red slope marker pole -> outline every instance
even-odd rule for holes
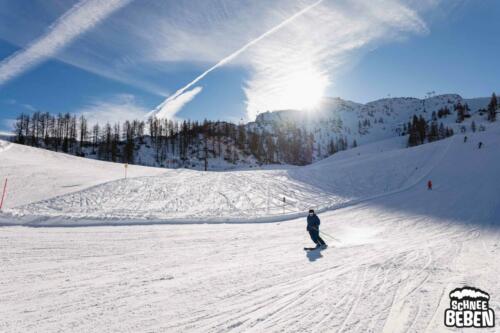
[[[0,211],[2,208],[6,192],[7,183],[7,179],[6,177],[4,184],[2,196],[0,202]]]

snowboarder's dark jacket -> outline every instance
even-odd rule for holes
[[[315,230],[319,230],[320,221],[319,217],[315,214],[313,215],[308,215],[307,218],[307,231]]]

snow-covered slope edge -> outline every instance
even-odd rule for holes
[[[5,210],[16,216],[15,220],[31,224],[56,225],[69,223],[73,225],[88,224],[107,224],[175,222],[246,222],[282,220],[301,215],[308,209],[314,206],[318,211],[344,206],[354,200],[398,189],[408,180],[425,172],[428,158],[440,155],[444,146],[444,142],[425,149],[410,150],[406,149],[392,150],[376,154],[365,148],[363,155],[345,156],[338,154],[318,165],[272,170],[239,171],[229,172],[202,172],[190,170],[168,170],[160,176],[120,179],[93,186],[84,190],[67,193],[53,197],[48,192],[49,199]],[[398,172],[387,179],[381,166],[388,160],[397,160],[405,156]],[[321,175],[334,174],[325,179]],[[379,145],[373,145],[373,149],[380,149]],[[353,176],[344,177],[347,172]],[[70,217],[72,222],[65,222]]]
[[[8,178],[8,183],[6,197],[4,203],[4,209],[22,205],[77,191],[106,182],[122,178],[125,176],[124,164],[98,161],[74,156],[7,142],[0,139],[0,182],[3,186],[4,179]],[[128,176],[132,177],[162,174],[166,169],[129,165],[127,171]]]
[[[171,170],[159,176],[113,181],[84,190],[7,210],[13,215],[3,219],[3,224],[58,225],[85,225],[108,224],[196,223],[256,222],[285,220],[302,215],[310,206],[320,210],[340,208],[374,198],[424,187],[424,182],[440,169],[444,162],[462,166],[456,170],[447,170],[438,178],[446,178],[448,173],[454,176],[444,181],[460,188],[460,179],[477,173],[477,160],[489,161],[487,169],[477,176],[483,178],[495,172],[500,162],[494,156],[492,148],[500,142],[497,127],[487,132],[475,133],[465,145],[461,136],[409,149],[384,149],[384,147],[397,147],[396,138],[385,142],[368,145],[338,154],[311,166],[269,170],[222,172],[200,172],[188,170]],[[479,152],[476,145],[480,139],[486,146]],[[461,159],[468,154],[473,154],[467,159]],[[436,179],[438,184],[444,180]]]

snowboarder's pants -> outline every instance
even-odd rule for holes
[[[309,233],[312,240],[315,244],[320,245],[324,245],[326,244],[323,239],[319,236],[319,231],[317,230],[309,230]]]

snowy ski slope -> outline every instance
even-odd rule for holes
[[[57,173],[55,183],[46,181],[46,172],[40,174],[40,182],[30,180],[39,176],[39,170],[26,170],[21,179],[41,193],[45,189],[47,199],[17,206],[11,204],[19,201],[15,197],[22,189],[9,195],[11,208],[5,211],[17,217],[12,222],[36,225],[57,225],[64,224],[81,225],[169,222],[244,222],[281,220],[301,215],[310,208],[321,210],[340,207],[359,200],[404,188],[418,181],[443,155],[451,141],[444,141],[431,145],[410,150],[404,148],[404,138],[398,137],[337,154],[319,163],[304,167],[286,167],[282,169],[220,172],[204,172],[181,169],[174,170],[137,168],[135,175],[141,176],[125,179],[109,180],[123,175],[122,165],[112,164],[106,173],[94,172],[90,174],[76,164],[68,174]],[[45,165],[60,165],[60,155],[36,150],[32,154],[43,152],[38,158]],[[73,180],[74,172],[81,171],[80,179],[99,173],[99,179]],[[61,155],[65,159],[79,163],[83,160]],[[25,147],[16,145],[10,152],[15,152]],[[79,191],[74,184],[88,187]],[[102,168],[106,163],[91,162]],[[57,190],[64,193],[55,197]],[[9,187],[16,189],[15,183]]]
[[[26,204],[56,196],[73,192],[104,182],[123,178],[125,174],[124,164],[98,161],[74,156],[7,142],[0,139],[0,181],[3,185],[4,178],[8,178],[8,190],[4,208],[8,208]],[[143,167],[130,164],[127,171],[129,177],[160,175],[166,170],[164,169]]]
[[[443,326],[444,311],[449,305],[448,292],[465,284],[480,288],[491,295],[490,304],[498,317],[500,313],[500,263],[500,181],[499,128],[490,127],[487,132],[470,134],[466,144],[460,134],[450,139],[409,149],[399,149],[397,142],[387,141],[349,151],[308,167],[269,171],[255,171],[243,174],[253,187],[247,189],[248,201],[257,202],[252,191],[263,192],[262,184],[271,184],[269,191],[284,181],[304,197],[324,196],[326,204],[347,206],[320,214],[322,230],[340,240],[325,239],[332,247],[322,252],[303,252],[302,247],[310,244],[303,217],[275,223],[180,224],[70,228],[27,228],[19,226],[0,228],[0,259],[2,266],[0,285],[0,331],[13,332],[57,331],[156,332],[455,332]],[[90,207],[78,209],[75,196],[89,198],[106,197],[106,188],[115,195],[133,188],[154,187],[153,179],[168,178],[163,184],[170,184],[176,177],[166,174],[109,182],[44,201],[9,208],[10,213],[3,216],[4,221],[23,221],[24,217],[11,215],[43,212],[47,219],[34,222],[50,224],[51,219],[69,225],[81,220],[62,216],[89,216]],[[239,184],[220,185],[236,181],[238,173],[208,173],[206,186],[178,192],[187,195],[202,191],[207,197],[215,190],[236,196]],[[186,188],[200,181],[201,175],[180,172]],[[97,203],[106,212],[94,220],[107,221],[107,205]],[[433,179],[434,189],[428,192],[424,183]],[[496,329],[482,329],[481,333],[498,331],[498,322]],[[204,195],[200,194],[189,203],[202,200]],[[479,141],[484,143],[483,149],[476,148]],[[157,191],[146,191],[148,196]]]

